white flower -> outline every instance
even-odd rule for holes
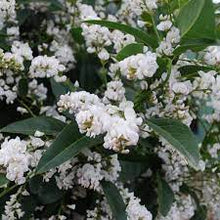
[[[112,81],[107,84],[107,90],[105,92],[105,98],[109,100],[117,101],[121,101],[125,98],[124,94],[125,96],[125,87],[124,89],[123,85],[121,81]]]
[[[65,67],[61,64],[59,62],[55,57],[49,57],[45,55],[46,56],[40,56],[36,57],[32,60],[31,65],[29,71],[31,79],[32,78],[46,78],[55,77],[59,75],[59,73],[64,71],[65,69]]]
[[[170,29],[172,25],[172,22],[169,20],[165,20],[167,21],[162,21],[157,25],[157,29],[161,31],[166,31]]]
[[[24,173],[28,171],[29,170],[30,160],[30,154],[26,151],[27,149],[27,144],[25,141],[21,141],[19,137],[14,138],[16,139],[11,139],[9,140],[7,139],[2,143],[0,151],[0,164],[6,168],[7,175],[6,176],[9,180],[14,181],[18,184],[23,184],[25,181]]]
[[[98,54],[99,59],[104,61],[109,59],[110,57],[110,56],[107,50],[103,48]]]
[[[190,81],[186,81],[184,82],[176,82],[172,84],[172,90],[177,94],[179,94],[188,95],[191,90],[192,90],[192,86]]]
[[[28,43],[23,43],[18,41],[14,41],[12,45],[11,51],[13,51],[11,52],[17,56],[20,56],[22,59],[31,60],[33,59],[32,52],[31,48],[29,47]]]
[[[145,53],[147,54],[139,54],[131,56],[119,62],[118,65],[120,69],[122,75],[126,76],[127,78],[131,80],[134,79],[143,79],[148,77],[152,77],[156,72],[158,68],[158,63],[157,65],[156,58],[157,60],[156,54],[153,53],[149,51]]]
[[[88,164],[84,164],[83,167],[78,169],[77,171],[78,183],[83,186],[83,187],[92,189],[97,190],[99,190],[100,185],[100,181],[104,178],[103,177],[101,174],[101,164],[92,165],[87,163]]]

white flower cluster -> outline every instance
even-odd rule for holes
[[[160,55],[164,54],[168,56],[170,56],[172,55],[174,50],[177,46],[180,41],[180,30],[177,28],[173,26],[172,26],[167,33],[165,38],[161,42],[158,48],[157,49],[157,53]],[[165,22],[167,23],[160,23],[160,24],[157,28],[161,29],[162,30],[167,30],[170,25],[169,21]]]
[[[29,168],[31,156],[27,151],[27,142],[23,141],[18,137],[14,138],[16,139],[5,139],[1,146],[0,153],[0,164],[4,167],[6,168],[6,172],[7,172],[6,176],[9,180],[14,181],[18,184],[23,184],[25,181],[24,173],[30,170],[29,169]]]
[[[157,149],[158,156],[163,160],[164,164],[162,164],[162,169],[164,170],[165,174],[165,178],[170,185],[173,191],[175,192],[179,192],[179,189],[182,184],[183,184],[184,178],[189,172],[189,171],[186,160],[175,150],[172,147],[169,143],[162,138],[160,138],[161,141],[164,146],[164,147]]]
[[[88,25],[87,23],[83,23],[81,26],[83,30],[83,32],[82,33],[85,39],[88,54],[89,53],[97,53],[99,58],[104,61],[108,60],[110,58],[110,54],[109,53],[105,48],[113,44],[114,49],[118,52],[125,46],[131,43],[135,42],[135,38],[132,36],[128,34],[123,34],[121,31],[115,30],[111,32],[108,28],[100,26],[101,25]],[[82,20],[89,20],[91,19],[100,20],[100,18],[93,9],[92,7],[84,4],[79,4],[79,9]],[[118,19],[112,16],[110,19],[114,20]]]
[[[59,60],[54,57],[49,57],[45,55],[44,56],[40,56],[36,57],[32,60],[31,65],[29,69],[30,77],[33,78],[49,78],[54,77],[54,79],[58,82],[65,81],[67,77],[63,76],[59,76],[59,74],[65,70],[65,69],[64,65],[60,64]]]
[[[157,0],[123,0],[122,3],[122,5],[119,14],[131,15],[133,17],[140,16],[144,11],[148,11],[151,12],[156,9],[157,9]]]
[[[27,43],[23,43],[19,41],[14,41],[11,48],[11,52],[6,52],[4,53],[0,48],[0,99],[2,99],[6,96],[6,102],[9,103],[13,103],[14,101],[17,97],[17,86],[19,79],[20,81],[19,71],[23,71],[24,69],[24,61],[26,60],[30,60],[33,58],[32,55],[32,51],[28,44]]]
[[[57,186],[61,189],[67,190],[72,188],[78,184],[86,189],[92,189],[100,192],[101,188],[100,182],[103,180],[114,182],[116,182],[118,178],[121,168],[119,163],[117,154],[104,158],[98,153],[94,151],[87,150],[82,153],[87,162],[81,164],[78,158],[68,161],[57,168],[58,174],[56,177]],[[47,173],[44,178],[47,182],[56,172],[56,168]]]
[[[74,56],[72,48],[68,45],[67,44],[61,45],[56,41],[53,41],[50,48],[50,51],[54,52],[54,55],[60,62],[62,64],[65,66],[65,70],[62,71],[67,71],[73,68],[76,61]]]
[[[142,122],[142,118],[138,118],[133,108],[133,103],[128,101],[124,101],[117,106],[111,105],[105,105],[96,95],[85,92],[77,92],[63,95],[62,95],[58,104],[60,111],[67,110],[71,113],[74,113],[81,133],[86,133],[87,136],[94,137],[101,134],[106,134],[104,138],[104,147],[119,152],[119,151],[125,153],[129,151],[125,147],[136,145],[138,141],[139,137],[139,130],[138,126],[140,126]]]
[[[1,216],[2,218],[2,220],[13,220],[20,219],[24,216],[25,212],[21,209],[21,204],[19,203],[17,199],[18,195],[19,194],[13,194],[10,196],[10,200],[6,202],[4,213],[5,214]]]
[[[220,61],[220,47],[218,46],[211,46],[207,48],[204,57],[205,62],[210,65],[219,65]]]
[[[10,21],[14,21],[16,14],[15,7],[16,3],[15,0],[1,0],[0,3],[0,31],[3,28],[5,21],[9,20]]]
[[[125,201],[126,207],[126,211],[128,220],[134,220],[139,219],[148,220],[152,220],[152,215],[147,209],[145,206],[140,204],[140,199],[136,197],[135,197],[133,192],[129,192],[128,189],[124,188],[122,188],[120,192],[124,201]]]
[[[152,77],[156,72],[158,68],[157,59],[157,58],[156,54],[149,51],[148,51],[144,54],[139,54],[131,56],[115,64],[120,70],[121,74],[126,77],[128,78],[126,79],[132,80],[137,79],[142,80],[146,78]]]
[[[112,81],[108,83],[107,84],[107,88],[104,95],[104,100],[109,101],[107,100],[119,102],[124,100],[125,98],[125,88],[123,86],[122,82],[118,80],[119,81]]]

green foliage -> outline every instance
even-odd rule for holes
[[[126,207],[122,198],[117,188],[113,183],[109,182],[102,182],[102,187],[105,195],[112,211],[113,215],[115,219],[116,220],[127,220],[126,212],[125,211]]]
[[[158,134],[161,136],[168,142],[186,158],[190,165],[196,169],[198,169],[198,165],[200,157],[199,152],[198,144],[196,140],[196,138],[187,126],[183,124],[179,121],[174,119],[156,118],[152,118],[147,121],[148,125]]]
[[[18,87],[18,92],[19,96],[24,97],[27,95],[28,91],[28,80],[24,78],[22,78],[19,80]]]
[[[158,196],[159,212],[164,216],[166,216],[168,213],[174,201],[174,194],[172,190],[166,181],[164,180],[158,175],[157,178],[157,182],[158,186],[157,190]]]
[[[144,44],[138,43],[140,44],[134,43],[132,44],[130,44],[126,46],[117,54],[116,58],[119,62],[120,61],[132,55],[135,55],[139,53],[143,53],[143,50]]]
[[[42,116],[38,116],[40,117],[35,117],[12,123],[1,129],[0,132],[5,133],[23,134],[26,135],[35,135],[33,134],[37,131],[40,131],[46,134],[47,135],[57,135],[57,133],[61,131],[65,126],[65,123],[61,122],[61,121],[54,118]]]
[[[195,39],[202,39],[200,38],[209,39],[215,39],[215,20],[214,9],[213,4],[211,0],[192,0],[185,4],[184,6],[180,11],[179,16],[178,14],[177,20],[178,28],[180,29],[182,38]]]
[[[82,35],[82,28],[78,27],[74,27],[76,28],[72,28],[71,31],[70,31],[73,38],[77,43],[82,44],[84,43],[84,39]]]
[[[63,195],[63,193],[62,191],[58,189],[55,179],[53,178],[48,182],[44,182],[42,177],[40,176],[36,176],[32,178],[31,178],[29,182],[29,187],[32,194],[36,196],[37,200],[38,200],[43,204],[50,204],[55,202],[61,199]]]
[[[79,154],[82,150],[82,149],[92,147],[102,143],[102,137],[92,138],[91,139],[87,137],[82,135],[78,130],[78,127],[76,123],[72,122],[63,129],[49,148],[43,155],[37,167],[37,173],[41,173],[45,172],[62,164],[63,163]]]
[[[4,173],[3,175],[1,172],[0,177],[0,188],[3,187],[9,183],[9,181],[6,177]]]

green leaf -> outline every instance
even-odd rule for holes
[[[50,204],[55,202],[61,199],[63,195],[63,193],[57,186],[55,178],[51,178],[49,182],[44,182],[42,176],[36,176],[32,178],[31,178],[29,182],[29,186],[31,193],[35,195],[42,204]]]
[[[67,86],[62,83],[60,83],[56,82],[52,77],[50,80],[52,91],[54,95],[56,98],[57,99],[59,99],[61,95],[63,95],[69,92],[70,90]]]
[[[43,132],[47,135],[55,135],[59,132],[65,127],[65,123],[64,123],[61,121],[54,118],[42,116],[38,117],[29,118],[21,121],[20,121],[12,123],[1,129],[0,132],[7,133],[11,133],[29,135],[34,135],[34,134],[37,130]]]
[[[116,58],[119,62],[120,61],[132,55],[135,55],[139,53],[143,53],[144,44],[138,43],[133,43],[131,44],[130,44],[126,46],[117,54]]]
[[[9,181],[6,177],[4,173],[3,175],[1,172],[0,177],[0,188],[4,187],[5,185],[9,183]]]
[[[101,137],[93,138],[89,138],[85,136],[82,136],[78,130],[78,127],[76,123],[72,122],[63,129],[49,148],[43,155],[37,167],[37,173],[42,173],[47,171],[60,165],[70,159],[74,157],[82,151],[82,149],[91,147],[97,145],[101,144],[103,140],[102,139]]]
[[[198,165],[200,157],[199,152],[198,143],[195,137],[190,129],[179,121],[175,119],[156,118],[152,118],[147,121],[147,123],[157,134],[161,136],[165,139],[177,150],[184,156],[190,165],[196,169],[198,168]]]
[[[177,25],[181,32],[181,37],[188,38],[196,38],[215,39],[215,18],[214,9],[213,5],[212,0],[191,0],[186,4],[184,6],[180,11],[180,12],[177,18]]]
[[[214,40],[206,39],[192,39],[185,41],[181,42],[181,45],[174,50],[173,54],[176,55],[176,56],[181,54],[188,50],[190,50],[196,52],[201,51],[208,47],[208,46],[217,45],[218,45],[218,42]]]
[[[18,92],[19,96],[23,97],[27,97],[26,96],[28,92],[28,83],[27,79],[23,78],[19,80],[18,87]]]
[[[190,74],[197,73],[199,71],[205,71],[205,72],[209,71],[214,70],[213,68],[206,66],[190,65],[186,65],[188,66],[183,66],[178,69],[182,75],[183,76],[189,75]]]
[[[120,178],[123,182],[128,181],[130,181],[141,175],[142,173],[146,171],[149,166],[149,164],[143,161],[142,162],[138,161],[126,161],[120,160],[121,170],[120,174]]]
[[[117,188],[113,183],[109,182],[102,182],[102,186],[103,190],[108,202],[110,207],[112,211],[113,217],[114,215],[115,220],[127,220],[126,211],[126,207],[122,198]]]
[[[80,27],[75,27],[77,28],[72,28],[71,31],[70,31],[73,38],[77,43],[82,44],[84,43],[84,37],[82,35],[82,28]]]
[[[155,48],[158,46],[158,42],[153,37],[149,35],[145,32],[139,29],[135,28],[132,27],[124,24],[122,24],[115,22],[99,20],[87,20],[89,21],[84,21],[90,24],[95,24],[99,25],[104,26],[111,29],[116,29],[126,33],[130,34],[134,36],[138,42],[141,42],[151,47]]]
[[[189,220],[206,220],[207,218],[207,207],[205,206],[199,206],[195,212],[194,216]]]
[[[166,216],[168,213],[174,201],[174,194],[172,190],[166,181],[164,180],[158,175],[157,177],[158,189],[158,196],[159,212],[164,216]]]

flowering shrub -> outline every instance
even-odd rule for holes
[[[220,36],[220,3],[210,0],[37,0],[0,0],[0,97],[1,101],[0,158],[0,212],[2,220],[25,219],[117,220],[220,220],[220,214],[220,50],[219,42]]]

